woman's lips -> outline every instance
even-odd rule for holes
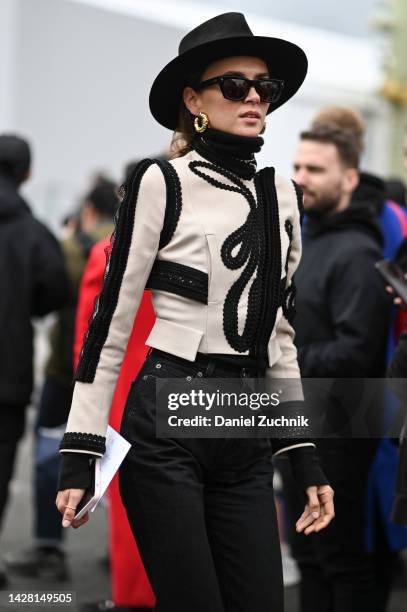
[[[253,125],[260,121],[260,114],[254,111],[249,111],[239,116],[246,123],[250,125]]]
[[[257,124],[260,120],[260,118],[255,116],[242,116],[241,119],[246,123],[250,125],[252,125]]]

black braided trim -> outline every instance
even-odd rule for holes
[[[78,367],[75,376],[75,380],[86,383],[93,383],[101,352],[106,340],[113,315],[116,308],[122,280],[126,268],[133,230],[136,205],[141,180],[145,172],[155,162],[146,158],[137,165],[127,184],[124,197],[121,203],[115,220],[116,224],[112,240],[112,248],[106,268],[103,288],[96,302],[92,320],[85,338]]]
[[[295,309],[296,285],[295,287],[294,276],[291,279],[290,285],[284,289],[281,303],[284,315],[290,324],[292,324],[294,320],[296,312]],[[288,274],[289,260],[291,253],[292,248],[293,232],[293,225],[291,221],[287,219],[285,222],[285,229],[289,239],[289,246],[287,250],[286,262],[285,267],[286,274]]]
[[[258,320],[261,304],[260,285],[258,279],[254,275],[259,263],[260,248],[259,235],[261,224],[258,217],[256,199],[252,193],[234,173],[217,165],[208,162],[194,161],[189,163],[190,170],[216,188],[241,194],[247,200],[249,207],[249,212],[245,223],[226,238],[221,248],[221,257],[224,264],[228,269],[235,270],[246,264],[240,276],[233,284],[227,293],[223,307],[223,327],[226,339],[231,347],[238,352],[245,352],[251,349],[258,324]],[[238,330],[238,312],[239,302],[246,285],[253,279],[248,296],[248,306],[244,328],[241,335]],[[200,168],[209,169],[226,178],[234,184],[226,184],[203,172]],[[239,247],[237,252],[233,254],[237,247]]]
[[[208,275],[200,270],[178,263],[160,260],[156,260],[145,288],[161,290],[186,297],[202,303],[207,304],[208,300]]]
[[[301,187],[293,180],[292,181],[292,182],[294,186],[297,199],[297,203],[300,215],[300,224],[302,225],[303,218],[304,216],[303,195],[303,191]]]
[[[81,450],[103,454],[105,453],[106,447],[106,437],[98,435],[78,432],[66,432],[63,437],[59,447],[61,451],[66,450]]]
[[[287,250],[285,266],[285,270],[286,274],[288,274],[288,270],[289,262],[290,257],[292,248],[293,232],[293,226],[292,222],[288,219],[286,219],[285,224],[285,229],[288,236],[289,241],[289,245]]]
[[[295,301],[297,289],[295,284],[294,277],[292,277],[290,285],[285,290],[282,305],[284,315],[288,322],[292,325],[294,321],[296,313],[295,306]]]
[[[168,245],[175,231],[178,224],[182,208],[182,193],[181,184],[177,173],[173,166],[168,161],[162,160],[155,160],[160,167],[163,173],[166,185],[167,196],[166,201],[166,207],[163,227],[160,238],[159,246],[159,250]]]
[[[255,175],[255,185],[259,210],[259,216],[263,230],[263,251],[261,259],[262,265],[260,270],[261,294],[260,302],[261,308],[253,351],[254,356],[268,358],[267,347],[275,324],[277,312],[281,302],[281,245],[279,211],[277,195],[275,184],[275,173],[274,168],[264,168]]]

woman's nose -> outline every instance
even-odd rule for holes
[[[249,91],[245,100],[246,101],[255,102],[259,103],[260,101],[260,97],[253,85]]]

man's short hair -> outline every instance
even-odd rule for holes
[[[29,143],[20,137],[13,134],[2,134],[0,137],[0,175],[10,180],[18,186],[25,180],[29,171],[31,162],[31,153]]]
[[[363,141],[365,133],[365,124],[362,115],[354,109],[347,107],[331,106],[320,109],[313,119],[311,125],[312,130],[319,125],[330,125],[339,129],[350,131],[355,137],[358,147],[360,155],[363,153],[364,145]]]
[[[300,139],[328,144],[332,144],[336,147],[338,154],[340,160],[345,167],[358,169],[360,160],[359,145],[357,139],[352,131],[344,129],[340,129],[330,124],[317,124],[311,129],[304,131],[300,134]]]
[[[88,193],[84,199],[85,202],[90,202],[93,206],[96,212],[102,216],[108,218],[113,218],[117,209],[119,201],[117,192],[117,188],[115,184],[108,180],[104,179],[98,181],[95,187]]]

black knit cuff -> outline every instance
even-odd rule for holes
[[[295,445],[312,444],[309,448],[315,448],[315,442],[313,438],[303,436],[300,436],[292,438],[290,437],[274,437],[270,438],[273,454],[274,455],[283,452],[285,448],[290,447]]]
[[[293,476],[298,486],[303,490],[310,486],[316,486],[329,485],[329,482],[324,473],[320,464],[318,456],[315,447],[309,446],[288,449],[287,454],[290,460]]]
[[[95,467],[95,457],[88,454],[82,454],[74,452],[70,452],[61,454],[60,468],[58,482],[58,491],[72,488],[87,489],[92,485],[93,479],[93,474]]]
[[[106,447],[106,437],[94,434],[78,432],[66,432],[64,435],[60,444],[60,451],[69,450],[87,451],[101,456],[105,453]]]
[[[407,495],[397,495],[393,507],[391,517],[391,522],[402,525],[407,526]]]

